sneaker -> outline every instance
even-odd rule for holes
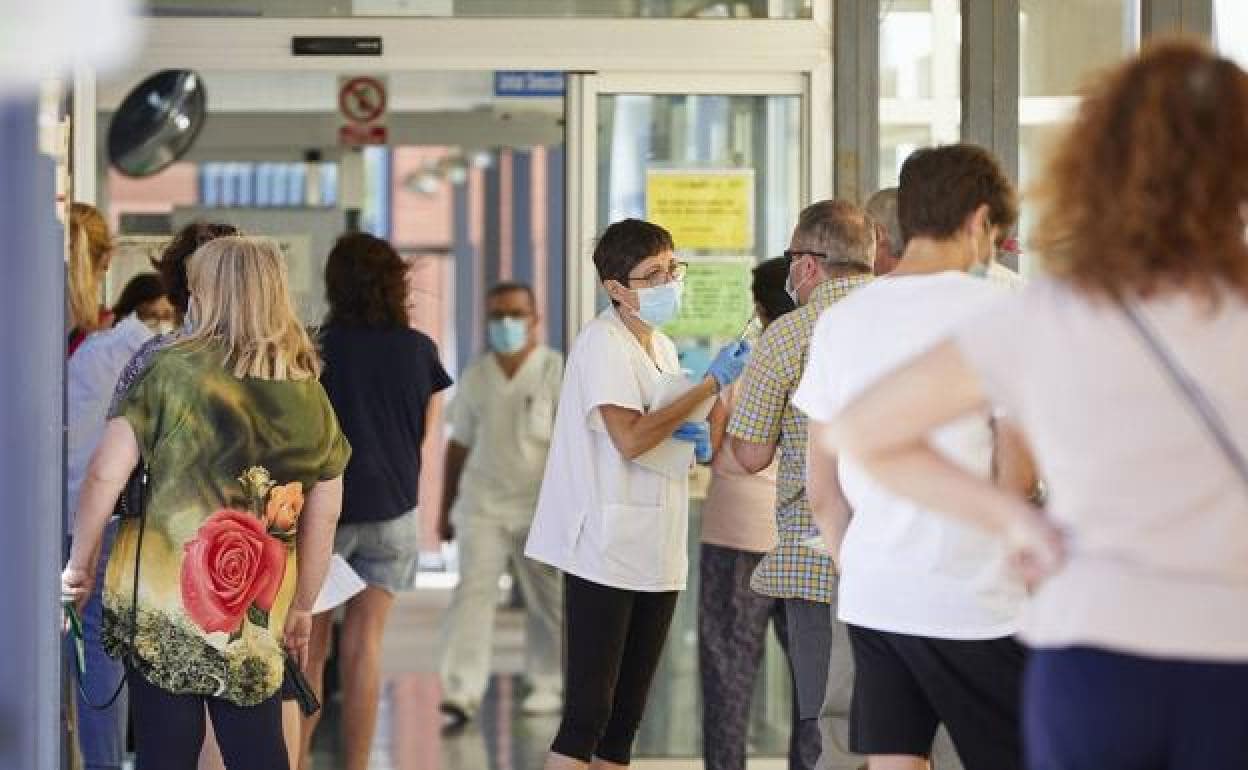
[[[440,704],[442,719],[441,730],[444,734],[459,731],[471,720],[471,714],[463,707],[453,702],[445,701]]]
[[[563,703],[561,695],[556,692],[550,691],[536,690],[526,695],[521,704],[521,710],[524,715],[534,716],[553,715],[561,712]]]

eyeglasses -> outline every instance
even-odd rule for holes
[[[829,255],[824,252],[805,250],[791,250],[787,249],[782,252],[782,256],[786,261],[786,266],[791,266],[795,260],[804,256],[813,256],[825,262],[829,259]]]
[[[834,258],[825,252],[806,250],[783,250],[782,256],[786,261],[786,267],[791,267],[794,261],[805,256],[814,256],[827,266],[835,266],[852,267],[870,271],[869,267],[853,259],[842,257]]]
[[[683,280],[688,271],[688,264],[684,262],[672,262],[667,269],[657,268],[646,275],[638,277],[628,276],[626,280],[631,284],[635,282],[642,282],[648,287],[655,287],[671,282]]]

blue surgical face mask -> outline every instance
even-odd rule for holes
[[[487,325],[487,335],[490,348],[497,353],[506,355],[516,353],[523,349],[528,340],[528,323],[521,318],[505,317],[500,319],[491,319]]]
[[[637,314],[641,320],[651,326],[661,326],[676,318],[680,310],[683,291],[683,283],[679,281],[672,281],[660,286],[637,289],[639,308]]]

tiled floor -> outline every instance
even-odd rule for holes
[[[450,594],[445,588],[425,588],[402,597],[396,605],[385,640],[383,658],[386,681],[371,765],[372,770],[538,770],[558,724],[558,717],[524,717],[517,706],[522,695],[523,625],[519,611],[510,610],[500,613],[495,642],[495,671],[479,718],[455,736],[440,735],[439,688],[435,671],[435,646],[442,612]],[[690,607],[678,611],[668,648],[638,740],[635,768],[673,770],[703,767],[698,757],[700,738],[695,635]],[[782,753],[787,736],[787,711],[760,695],[756,701],[755,748],[774,757]],[[315,770],[336,768],[338,703],[330,701],[315,744]],[[777,758],[751,761],[750,770],[777,770],[786,764]]]

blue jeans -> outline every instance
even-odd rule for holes
[[[1028,770],[1228,770],[1248,767],[1248,663],[1215,663],[1144,658],[1091,648],[1076,647],[1035,651],[1030,659],[1024,681],[1024,740]]]
[[[106,655],[101,644],[102,622],[102,591],[108,559],[116,532],[117,522],[112,520],[105,530],[93,593],[84,608],[82,616],[85,650],[85,669],[82,680],[82,688],[90,700],[98,705],[108,701],[125,675],[124,664]],[[77,715],[79,744],[86,770],[120,770],[124,758],[126,746],[126,722],[128,711],[127,693],[123,690],[113,705],[99,711],[85,702],[81,691],[77,691],[78,703]]]

